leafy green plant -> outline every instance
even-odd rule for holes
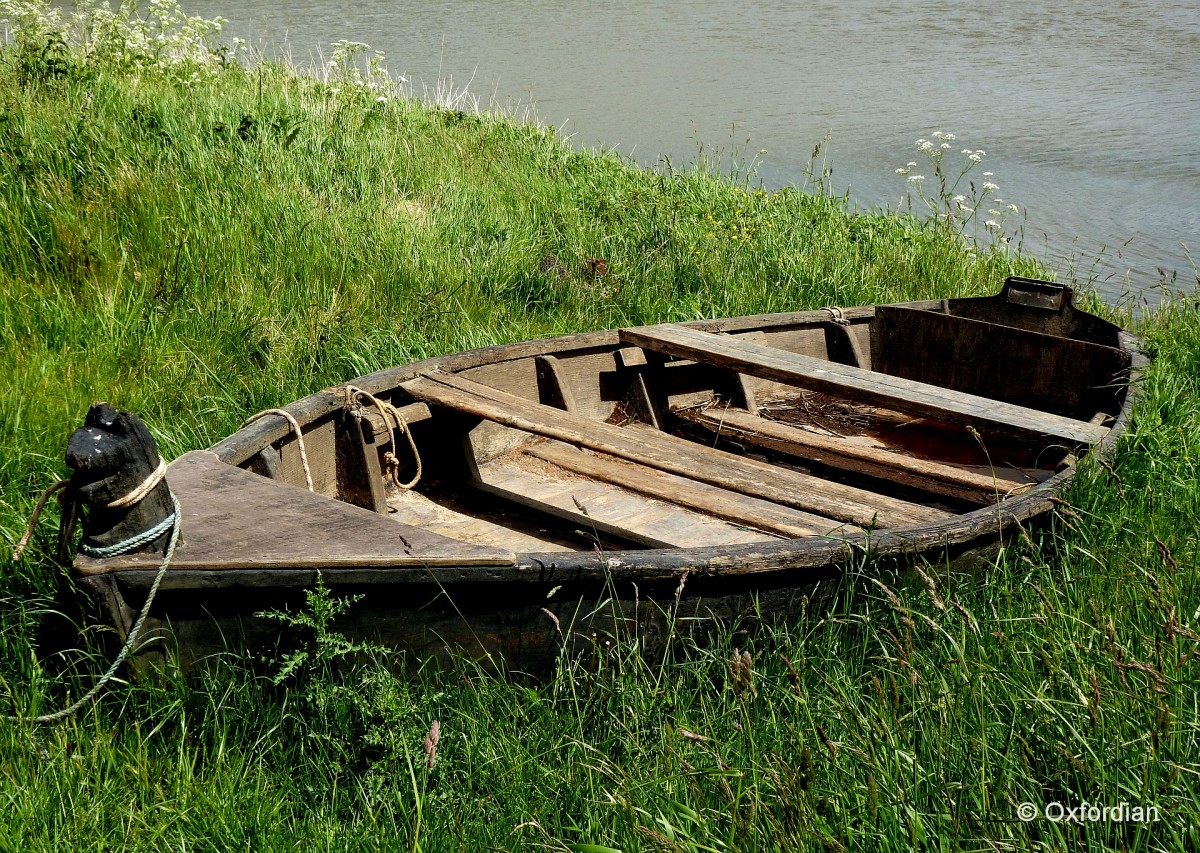
[[[74,5],[69,15],[45,0],[1,0],[0,19],[11,26],[22,63],[52,76],[61,76],[71,69],[81,70],[103,67],[122,73],[165,75],[189,84],[211,76],[246,49],[243,40],[234,39],[232,46],[216,44],[224,20],[185,15],[175,0],[152,0],[146,7],[132,0],[123,0],[114,8],[103,0],[88,0]]]
[[[362,595],[334,597],[324,582],[323,576],[318,572],[314,588],[305,591],[306,606],[294,612],[286,610],[267,610],[256,615],[281,624],[298,642],[298,648],[286,653],[277,663],[277,668],[271,679],[277,685],[290,681],[307,682],[320,681],[331,676],[339,665],[353,663],[373,654],[387,654],[387,649],[376,644],[352,641],[334,628],[335,620],[349,611]]]

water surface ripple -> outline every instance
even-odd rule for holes
[[[1060,280],[1096,276],[1107,297],[1152,289],[1162,272],[1192,283],[1195,274],[1180,244],[1200,248],[1200,6],[1171,0],[1109,0],[1081,6],[1016,0],[995,4],[881,3],[870,0],[818,0],[804,4],[763,0],[728,2],[489,0],[402,3],[368,0],[350,5],[319,0],[232,4],[225,0],[184,0],[189,13],[228,18],[226,35],[246,38],[270,55],[284,46],[303,64],[340,38],[363,41],[386,53],[389,70],[410,77],[417,91],[445,77],[502,106],[534,105],[539,120],[560,127],[580,145],[614,147],[647,164],[689,162],[702,150],[758,161],[757,175],[769,188],[801,182],[814,145],[828,133],[834,187],[863,207],[896,206],[906,191],[894,169],[915,158],[914,141],[939,129],[957,134],[957,147],[983,148],[1003,198],[1028,210],[1022,245],[1059,270]]]

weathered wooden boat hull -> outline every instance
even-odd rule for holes
[[[758,613],[784,612],[847,564],[885,555],[941,559],[1015,534],[1017,525],[1045,514],[1074,475],[1076,454],[1110,455],[1128,421],[1144,359],[1129,334],[1074,307],[1069,288],[1011,279],[997,297],[804,312],[585,334],[482,349],[391,368],[309,396],[286,408],[304,430],[316,493],[303,492],[297,441],[283,418],[262,418],[205,451],[177,459],[166,476],[183,506],[183,544],[161,585],[148,622],[163,648],[185,664],[227,647],[270,648],[279,626],[254,614],[300,603],[319,575],[336,592],[362,595],[345,628],[421,655],[463,654],[512,669],[541,669],[562,647],[625,631],[650,643],[675,628]],[[776,422],[753,429],[765,391],[798,388],[846,395],[866,411],[905,414],[889,435],[955,435],[935,459],[911,450]],[[77,580],[126,631],[157,575],[162,542],[141,554],[76,561]],[[411,467],[400,432],[357,396],[360,391],[387,400],[404,415],[424,461],[424,484],[409,496],[388,485],[383,463]],[[461,484],[477,500],[494,500],[521,523],[461,515],[421,528],[408,512],[446,513]],[[616,490],[647,513],[643,523],[613,522],[591,511]],[[975,440],[985,452],[1028,455],[1030,466],[989,460],[990,476],[956,459]],[[727,418],[752,439],[717,451],[669,432],[723,436]],[[660,547],[706,533],[697,512],[718,518],[717,544]],[[567,478],[572,505],[544,484]],[[656,529],[650,516],[667,502],[671,512]],[[704,394],[725,402],[705,409]],[[509,547],[543,540],[547,547]]]

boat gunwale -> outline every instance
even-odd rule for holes
[[[394,366],[323,389],[294,402],[280,407],[294,416],[302,428],[342,408],[346,400],[342,388],[353,386],[375,395],[388,394],[404,382],[423,372],[434,371],[457,373],[468,369],[535,356],[594,349],[620,348],[619,329],[608,329],[507,343],[454,353]],[[241,466],[264,447],[290,435],[292,430],[287,422],[276,419],[263,419],[245,426],[207,448],[228,464]],[[709,331],[731,332],[826,323],[831,315],[824,309],[809,311],[753,315],[741,317],[681,322],[677,325]],[[850,321],[872,319],[877,305],[843,309],[843,318]],[[941,299],[896,304],[927,310],[941,308]]]
[[[281,587],[312,584],[319,572],[331,583],[348,584],[532,582],[541,584],[580,581],[673,579],[686,573],[717,578],[759,578],[766,582],[770,575],[844,564],[859,558],[914,554],[965,547],[982,538],[994,539],[1018,523],[1046,512],[1073,478],[1078,467],[1071,465],[1028,491],[947,519],[836,537],[810,536],[773,542],[720,546],[612,551],[599,556],[591,551],[516,554],[514,565],[381,568],[195,569],[170,572],[163,582],[163,589],[214,589],[249,585]],[[498,345],[399,365],[315,393],[284,407],[304,425],[317,421],[344,406],[344,396],[336,389],[351,384],[377,394],[393,390],[403,381],[429,369],[451,372],[548,353],[619,347],[617,330],[605,330]],[[1136,336],[1115,326],[1121,350],[1130,354],[1131,360],[1124,401],[1108,432],[1087,454],[1109,461],[1141,395],[1141,381],[1149,360]],[[291,434],[285,422],[259,420],[209,447],[226,464],[241,465],[265,446]],[[818,310],[688,322],[679,325],[718,331],[735,331],[827,322],[829,312]],[[155,573],[149,570],[129,569],[107,573],[127,589],[148,589]],[[877,305],[844,309],[847,320],[870,319]],[[942,307],[941,299],[896,304],[929,310]]]

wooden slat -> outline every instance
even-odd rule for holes
[[[181,542],[172,561],[172,569],[209,569],[348,568],[490,565],[513,565],[516,555],[503,549],[463,543],[395,520],[384,515],[344,503],[225,464],[209,451],[192,451],[178,458],[168,468],[166,478],[182,509]],[[80,555],[75,566],[83,575],[158,566],[162,555],[150,553],[96,560]]]
[[[390,443],[392,439],[392,431],[393,425],[388,421],[372,406],[365,406],[361,412],[362,419],[370,424],[376,442]],[[429,408],[425,404],[418,403],[400,407],[396,410],[404,422],[408,426],[429,420],[431,416]]]
[[[993,503],[998,498],[1036,486],[1036,481],[1010,468],[996,469],[993,476],[964,466],[952,465],[912,457],[867,444],[820,434],[786,424],[750,415],[738,409],[689,409],[674,413],[722,436],[779,451],[843,470],[864,474],[933,493],[980,503]]]
[[[1077,443],[1096,444],[1108,431],[1084,422],[871,371],[804,356],[774,348],[671,324],[620,330],[620,340],[625,343],[712,365],[736,370],[760,377],[903,412],[976,427],[1036,436],[1049,436]]]
[[[474,507],[468,508],[456,500],[441,498],[436,500],[415,490],[397,490],[389,496],[389,505],[393,512],[391,519],[461,541],[523,553],[563,552],[577,550],[579,545],[529,525],[514,525],[510,519],[497,513],[483,513]]]
[[[698,445],[649,430],[634,430],[585,419],[450,374],[430,373],[404,383],[400,386],[416,399],[480,417],[510,427],[595,450],[746,494],[763,498],[863,526],[891,527],[945,518],[948,514],[939,510],[861,490]]]
[[[474,487],[485,492],[570,522],[580,531],[652,548],[673,547],[702,547],[768,541],[774,539],[772,535],[735,526],[680,507],[674,503],[654,500],[612,484],[573,477],[561,470],[558,477],[544,471],[525,470],[519,459],[481,465],[482,482]],[[534,463],[538,468],[554,470],[543,464]]]
[[[542,403],[562,409],[569,412],[578,412],[579,408],[564,371],[558,358],[552,355],[535,356],[535,368],[540,399]]]
[[[526,453],[571,471],[599,480],[620,485],[632,491],[685,506],[703,513],[769,532],[795,538],[814,535],[839,535],[851,532],[859,532],[858,528],[802,511],[606,455],[591,453],[557,442],[537,442],[525,449]]]

